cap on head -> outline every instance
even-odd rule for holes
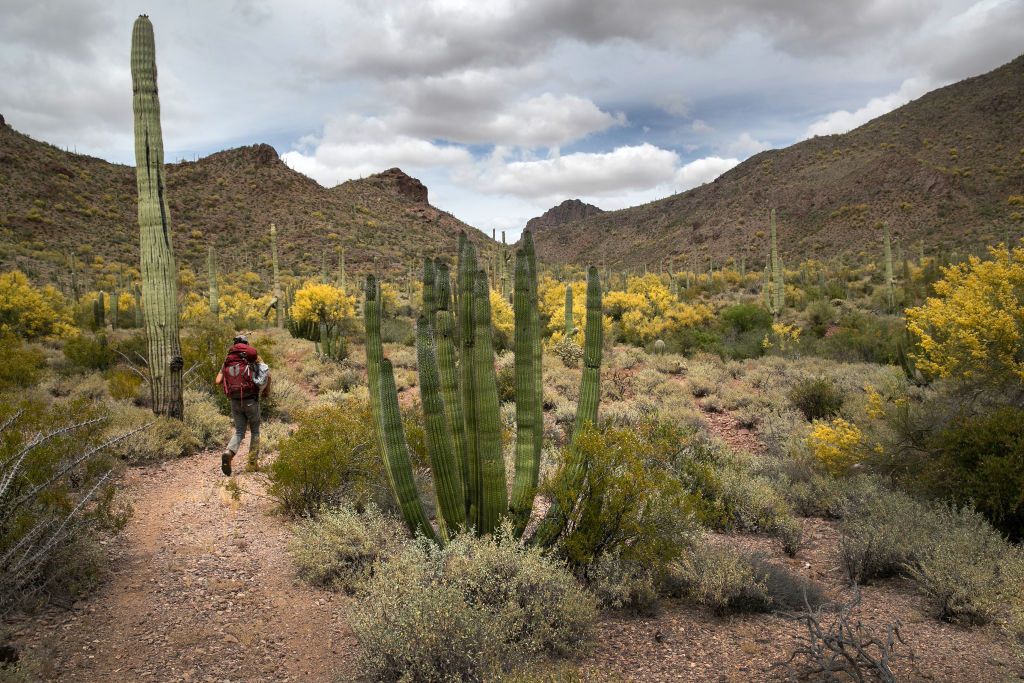
[[[233,343],[239,343],[248,344],[248,339],[246,335],[238,335],[233,339]]]

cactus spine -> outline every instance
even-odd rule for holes
[[[208,251],[208,270],[209,292],[209,304],[210,312],[215,316],[219,316],[219,300],[218,277],[215,248],[210,244]]]
[[[275,326],[281,329],[284,325],[285,304],[282,298],[282,292],[280,282],[276,226],[271,222],[270,229],[271,250],[273,277],[273,297],[275,304]]]
[[[147,16],[141,14],[133,26],[131,57],[131,70],[133,85],[134,126],[142,282],[145,305],[144,314],[147,337],[149,379],[154,413],[180,419],[183,414],[182,360],[179,339],[177,300],[177,275],[171,241],[171,232],[164,174],[164,157],[160,119],[153,27]]]

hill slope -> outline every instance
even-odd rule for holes
[[[367,271],[378,256],[380,269],[402,274],[415,257],[424,254],[454,254],[459,231],[464,229],[479,246],[494,244],[482,233],[428,203],[426,187],[397,168],[328,189],[285,165],[271,146],[262,144],[219,152],[194,162],[167,164],[168,196],[174,234],[174,248],[179,267],[188,266],[203,277],[208,244],[218,248],[221,270],[251,270],[266,275],[270,270],[269,224],[277,223],[282,269],[299,274],[319,272],[323,253],[330,269],[335,267],[339,247],[344,247],[350,272]],[[63,151],[19,133],[0,122],[0,269],[16,265],[44,279],[65,267],[65,253],[77,253],[87,262],[101,259],[138,267],[138,239],[135,168]]]
[[[711,183],[646,205],[584,217],[552,229],[538,230],[538,250],[549,260],[567,262],[605,262],[611,266],[655,266],[663,259],[705,263],[710,255],[718,263],[745,254],[751,264],[763,264],[767,246],[767,211],[770,206],[778,209],[780,250],[791,259],[880,252],[879,223],[887,221],[906,249],[917,252],[919,240],[929,249],[973,249],[982,243],[1024,233],[1024,209],[1011,196],[1024,194],[1024,56],[989,73],[942,88],[847,133],[809,139],[784,149],[760,152]]]

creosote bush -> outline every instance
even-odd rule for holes
[[[383,515],[375,505],[369,505],[364,512],[359,512],[350,504],[346,503],[337,508],[326,510],[316,517],[304,520],[296,527],[294,540],[290,549],[300,577],[312,585],[351,594],[373,574],[378,563],[397,553],[406,540],[404,530],[398,521]]]
[[[838,414],[842,408],[844,400],[841,391],[830,380],[822,378],[804,380],[793,386],[788,395],[789,400],[805,417],[809,421],[831,418]]]
[[[436,681],[465,680],[490,680],[504,672],[544,657],[576,654],[587,644],[597,614],[595,600],[559,563],[512,538],[512,529],[506,523],[493,537],[477,538],[467,534],[456,536],[444,549],[422,538],[406,544],[402,551],[378,565],[372,577],[360,587],[349,621],[362,646],[361,660],[365,675],[371,680]]]

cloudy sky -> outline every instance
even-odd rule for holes
[[[199,0],[135,2],[116,0],[0,0],[0,111],[14,128],[51,143],[119,162],[132,163],[129,51],[131,26],[137,13],[149,13],[155,26],[167,161],[257,142],[270,142],[289,165],[328,186],[396,165],[427,183],[432,203],[485,230],[509,229],[514,237],[525,221],[566,198],[579,197],[608,209],[638,204],[707,182],[759,150],[788,145],[812,135],[843,132],[939,86],[992,69],[1024,52],[1024,0],[339,0]]]

